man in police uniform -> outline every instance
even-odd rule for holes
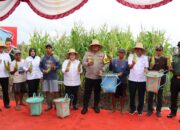
[[[170,69],[173,73],[173,78],[171,80],[171,105],[170,107],[171,111],[169,115],[166,117],[170,118],[175,117],[177,112],[178,107],[177,104],[178,93],[180,92],[180,42],[178,42],[178,54],[176,54],[173,56],[173,60],[172,67],[170,67]]]

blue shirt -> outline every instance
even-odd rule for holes
[[[129,69],[128,62],[125,60],[113,59],[110,64],[109,66],[109,70],[113,71],[113,73],[118,73],[122,72],[124,74],[120,77],[119,77],[122,83],[127,83],[127,77],[129,73]]]
[[[43,79],[48,80],[57,80],[58,78],[58,69],[60,69],[60,63],[58,59],[58,58],[53,55],[49,56],[45,55],[46,56],[43,56],[40,62],[40,66],[39,64],[40,68],[40,69],[43,73],[43,70],[47,70],[48,69],[48,65],[50,64],[54,64],[55,65],[55,69],[50,71],[48,74],[43,74]]]

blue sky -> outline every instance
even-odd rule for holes
[[[166,36],[174,46],[180,39],[180,20],[179,16],[180,8],[180,0],[174,0],[168,4],[160,7],[149,10],[139,10],[130,8],[122,5],[116,2],[116,0],[89,0],[81,9],[68,16],[61,19],[55,20],[48,20],[39,16],[34,13],[26,3],[21,2],[20,6],[16,8],[15,12],[11,15],[5,20],[0,22],[0,26],[16,26],[18,29],[18,43],[25,41],[27,44],[30,36],[34,31],[43,32],[41,33],[48,32],[51,36],[62,35],[64,32],[69,33],[71,29],[74,25],[74,23],[78,22],[82,23],[84,27],[88,29],[92,28],[97,28],[102,25],[106,24],[110,27],[117,26],[121,29],[126,29],[129,25],[133,34],[135,38],[140,31],[142,26],[147,30],[151,30],[152,28],[161,30],[166,32]]]

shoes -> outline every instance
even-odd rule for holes
[[[130,114],[133,115],[137,112],[136,111],[130,110]]]
[[[176,116],[176,114],[171,112],[171,113],[167,115],[167,118],[172,118]]]
[[[161,112],[157,111],[156,113],[157,117],[162,117]]]
[[[88,110],[87,108],[83,108],[81,112],[81,114],[86,114]]]
[[[75,104],[73,107],[74,110],[78,110],[78,108]]]
[[[10,105],[5,105],[4,107],[7,109],[11,108],[10,107]]]
[[[15,108],[16,111],[19,111],[20,110],[20,106],[18,104]]]
[[[140,116],[142,116],[142,111],[139,111],[138,114]]]
[[[147,116],[151,116],[152,115],[152,111],[148,111],[147,114]]]
[[[97,113],[100,113],[100,111],[99,107],[94,107],[94,111]]]
[[[51,110],[52,108],[52,106],[48,106],[45,110],[46,112]]]

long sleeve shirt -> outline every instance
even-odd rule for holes
[[[174,76],[180,76],[180,51],[179,54],[174,55],[173,58],[172,66],[174,70],[173,72]]]
[[[98,52],[94,53],[94,52],[89,51],[87,52],[86,52],[83,58],[83,65],[86,71],[86,75],[85,76],[86,78],[95,79],[100,79],[101,77],[99,74],[99,72],[103,70],[104,62],[103,64],[104,54],[102,52]],[[93,60],[94,64],[90,66],[88,66],[88,60]]]
[[[11,59],[8,53],[3,52],[1,53],[0,54],[0,78],[5,78],[9,77],[9,74],[6,69],[5,66],[4,61],[7,65],[9,61],[9,63],[11,63]]]
[[[73,87],[74,86],[79,86],[81,83],[80,77],[80,73],[83,73],[82,72],[82,65],[80,65],[80,72],[78,71],[78,66],[79,68],[80,61],[78,60],[71,61],[67,59],[67,60],[64,61],[62,65],[62,71],[64,75],[64,85]],[[69,71],[67,73],[66,70],[67,66],[70,61]]]
[[[50,72],[46,74],[43,74],[43,79],[46,80],[58,80],[58,71],[60,68],[60,63],[58,59],[58,58],[53,55],[49,56],[45,55],[46,56],[43,56],[40,62],[40,69],[42,73],[43,71],[48,69],[52,63],[53,64],[55,65],[55,69],[54,70],[50,70]]]
[[[35,56],[34,59],[32,56],[28,56],[30,57],[27,57],[25,61],[25,65],[26,71],[28,70],[31,65],[32,67],[32,72],[30,73],[31,72],[27,72],[27,80],[40,79],[42,78],[42,73],[39,66],[40,64],[40,60],[41,60],[39,56]]]

